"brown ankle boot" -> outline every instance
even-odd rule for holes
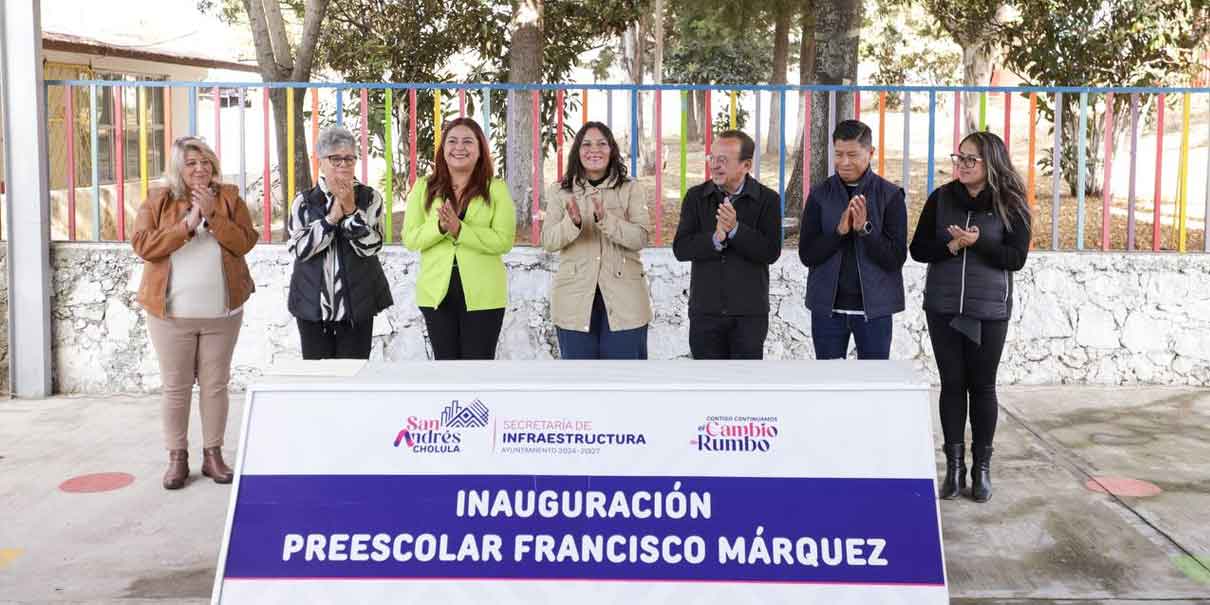
[[[234,473],[225,463],[223,459],[220,447],[212,447],[203,449],[203,455],[202,474],[213,479],[216,483],[225,484],[231,483],[233,479]]]
[[[175,490],[183,487],[189,475],[188,458],[187,450],[169,450],[169,465],[163,477],[163,487],[168,490]]]

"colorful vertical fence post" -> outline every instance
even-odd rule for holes
[[[1138,130],[1139,107],[1137,94],[1131,94],[1130,98],[1131,126],[1131,134],[1128,197],[1127,216],[1127,235],[1126,250],[1133,251],[1136,247],[1136,187],[1137,165]]]
[[[99,140],[97,93],[97,84],[90,84],[89,91],[89,104],[91,168],[93,231],[93,238],[96,242],[101,240],[101,200],[98,139]]]
[[[138,86],[136,99],[138,103],[137,113],[138,123],[138,132],[140,183],[140,199],[147,199],[149,184],[148,149],[148,118],[146,89]]]
[[[729,129],[737,129],[737,91],[731,91],[729,95],[730,104],[729,107]]]
[[[1114,119],[1113,110],[1113,93],[1108,93],[1105,100],[1106,108],[1103,133],[1106,133],[1103,160],[1104,173],[1102,184],[1102,216],[1101,249],[1107,252],[1110,248],[1110,206],[1112,198],[1112,169],[1113,137],[1108,134],[1113,132]]]
[[[588,89],[581,89],[581,128],[588,123]]]
[[[434,158],[442,138],[443,125],[442,120],[442,94],[440,89],[435,89],[434,92],[434,136]]]
[[[835,130],[837,122],[837,104],[836,91],[828,91],[828,129],[826,133],[827,145],[827,157],[828,167],[827,171],[829,176],[834,172],[834,147],[832,135]]]
[[[491,88],[484,88],[481,93],[482,97],[482,126],[486,140],[490,142],[492,137],[491,122]]]
[[[928,148],[926,183],[926,195],[930,195],[934,189],[935,159],[935,151],[936,139],[935,134],[936,128],[936,91],[929,90],[929,125]]]
[[[458,89],[459,109],[459,118],[462,118],[466,116],[466,95],[464,89]]]
[[[811,133],[812,113],[812,92],[808,89],[801,94],[801,100],[804,106],[803,110],[804,120],[801,126],[803,135],[802,170],[802,205],[805,210],[809,195],[811,175],[810,171],[812,147]]]
[[[606,91],[606,125],[610,128],[611,132],[614,128],[614,123],[613,114],[614,114],[613,91],[611,88]]]
[[[878,97],[879,124],[878,129],[878,171],[879,175],[885,175],[885,145],[886,123],[886,91],[880,91]]]
[[[124,131],[125,121],[123,97],[125,92],[121,86],[113,85],[114,109],[114,134],[116,143],[115,156],[116,154],[115,176],[117,196],[116,197],[117,237],[119,241],[125,241],[125,135]]]
[[[540,91],[534,90],[532,94],[532,161],[533,165],[532,176],[531,233],[531,244],[538,245],[540,241],[540,197],[542,176],[541,171],[540,101]]]
[[[903,147],[902,160],[903,164],[901,185],[905,191],[909,190],[910,182],[911,138],[911,93],[905,91],[903,101]]]
[[[310,141],[311,145],[310,149],[312,186],[318,185],[319,180],[319,159],[317,142],[318,138],[319,116],[319,111],[318,88],[313,88],[310,90],[311,106],[311,134]]]
[[[755,178],[759,181],[761,173],[760,165],[761,161],[762,135],[761,124],[762,120],[761,103],[761,95],[760,91],[755,91],[755,130],[754,169]]]
[[[293,201],[295,196],[295,173],[296,167],[294,119],[294,104],[295,96],[293,87],[284,88],[286,94],[287,152],[285,160],[287,165],[287,181],[286,188],[287,210],[292,210]]]
[[[189,115],[188,126],[188,132],[189,136],[198,136],[197,116],[198,108],[198,88],[191,86],[186,89],[188,97],[188,111]]]
[[[555,135],[556,145],[556,168],[557,180],[563,180],[564,164],[563,146],[564,142],[564,90],[560,88],[556,90],[556,101],[555,105],[556,117],[556,131]]]
[[[954,96],[953,136],[953,152],[958,154],[961,138],[962,106],[962,91],[955,91]]]
[[[783,87],[778,93],[779,111],[779,124],[778,128],[779,146],[779,172],[778,191],[781,203],[780,210],[781,222],[780,239],[784,241],[785,233],[785,211],[786,185],[785,181],[786,163],[786,91]],[[804,175],[804,179],[809,178]]]
[[[639,132],[638,128],[639,100],[639,90],[636,88],[631,90],[631,104],[630,113],[631,121],[630,140],[630,174],[632,178],[638,178]]]
[[[657,246],[662,245],[663,219],[663,202],[664,192],[663,188],[662,135],[662,90],[654,90],[653,94],[654,98],[654,117],[653,121],[654,135],[655,181],[655,208],[656,212],[655,223],[655,242]]]
[[[221,93],[220,88],[216,86],[212,90],[212,94],[214,101],[214,113],[213,117],[214,121],[214,149],[219,165],[217,168],[218,176],[221,177],[222,153],[221,137],[222,133],[221,102]]]
[[[1085,186],[1087,178],[1087,127],[1088,93],[1082,92],[1079,97],[1079,104],[1077,152],[1077,217],[1076,250],[1084,250],[1085,216]]]
[[[853,119],[860,121],[861,119],[861,91],[857,88],[854,92],[853,115]]]
[[[1161,216],[1163,157],[1163,139],[1165,120],[1166,95],[1162,93],[1158,95],[1157,108],[1156,160],[1155,178],[1153,202],[1153,209],[1152,250],[1158,252],[1161,248]]]
[[[262,221],[263,225],[262,240],[266,242],[272,242],[272,226],[270,148],[271,144],[270,135],[270,89],[266,87],[263,91],[262,102],[263,127],[262,137],[263,165],[262,185],[263,201],[263,208]],[[285,216],[283,220],[284,225],[288,225],[289,217]],[[284,227],[283,231],[288,238],[289,234]]]
[[[240,88],[238,92],[238,98],[239,106],[238,110],[239,128],[239,189],[241,197],[246,197],[247,189],[246,152],[246,119],[245,104],[247,88]],[[165,153],[169,149],[165,146]]]
[[[67,232],[69,240],[75,240],[76,222],[76,194],[74,149],[75,129],[74,91],[72,85],[64,85],[65,94],[66,172],[67,200]]]
[[[1054,114],[1054,133],[1052,155],[1052,206],[1051,210],[1052,226],[1052,234],[1051,249],[1057,251],[1060,247],[1060,189],[1062,180],[1061,175],[1062,112],[1063,104],[1063,93],[1057,91],[1055,95]]]
[[[334,90],[335,98],[335,124],[338,126],[343,126],[344,121],[343,90],[338,88]]]
[[[418,105],[417,90],[411,87],[408,91],[408,107],[409,123],[408,144],[409,152],[408,161],[409,171],[408,183],[409,189],[413,187],[417,177],[417,164],[418,160],[417,139]]]
[[[1177,238],[1177,250],[1182,253],[1186,252],[1187,244],[1188,185],[1188,171],[1190,148],[1191,94],[1187,92],[1183,94],[1182,103],[1183,107],[1182,114],[1182,132],[1179,168],[1178,197]]]
[[[361,181],[364,185],[368,180],[369,145],[368,142],[368,112],[369,110],[368,89],[362,88],[360,92],[360,121]]]
[[[385,242],[390,244],[393,240],[393,216],[394,182],[393,111],[393,91],[390,87],[385,91],[383,124],[384,132],[384,157],[385,163],[384,184],[384,203],[385,207],[384,220]]]
[[[172,115],[172,87],[165,86],[162,92],[163,96],[162,100],[164,117],[163,132],[163,149],[165,154],[170,153],[173,140]]]
[[[1203,228],[1203,252],[1210,252],[1210,153],[1207,156],[1207,164],[1205,172],[1206,179],[1205,188]]]
[[[1029,117],[1028,121],[1029,127],[1028,139],[1027,182],[1027,202],[1031,212],[1036,208],[1036,177],[1037,173],[1036,156],[1037,103],[1037,94],[1031,92],[1029,96]]]
[[[1011,140],[1012,110],[1012,92],[1004,92],[1004,142],[1010,158],[1011,152],[1012,147]]]
[[[713,130],[711,108],[711,91],[708,87],[704,92],[704,106],[703,119],[705,134],[705,157],[704,180],[711,180],[710,157],[712,150]]]
[[[979,107],[979,131],[987,131],[987,91],[980,92]]]
[[[679,199],[683,200],[685,196],[687,188],[687,141],[688,119],[688,91],[680,91],[681,110],[679,148]]]

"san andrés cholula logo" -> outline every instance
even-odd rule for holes
[[[706,418],[705,422],[697,427],[696,436],[689,442],[699,451],[738,452],[768,452],[773,446],[779,434],[777,417],[719,416],[711,416]]]
[[[489,417],[489,410],[480,400],[476,399],[465,406],[458,400],[453,401],[443,409],[440,418],[428,418],[417,416],[410,416],[405,420],[405,425],[397,434],[394,440],[395,448],[404,445],[415,453],[455,453],[461,451],[462,437],[462,430],[487,427]]]

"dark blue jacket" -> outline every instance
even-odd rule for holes
[[[833,175],[823,183],[812,188],[805,204],[800,233],[799,258],[809,269],[805,304],[811,312],[829,313],[835,308],[843,258],[846,248],[850,250],[858,273],[863,309],[868,320],[880,318],[905,310],[905,301],[902,268],[907,256],[905,193],[903,189],[868,170],[859,182],[853,195],[864,195],[867,203],[867,218],[871,228],[868,234],[852,231],[843,237],[836,232],[840,217],[850,201],[850,192],[838,175]]]

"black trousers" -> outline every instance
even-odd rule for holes
[[[373,322],[372,318],[361,321],[324,322],[297,320],[303,359],[308,360],[331,359],[368,359],[371,351]]]
[[[971,340],[949,325],[954,316],[927,312],[926,317],[930,336],[940,376],[940,414],[945,444],[964,444],[968,409],[972,432],[972,446],[992,446],[998,415],[998,401],[996,389],[996,377],[1007,334],[1008,321],[982,321],[981,345],[975,345]]]
[[[496,348],[504,317],[504,308],[468,312],[457,266],[454,265],[448,292],[438,308],[420,308],[424,317],[435,360],[494,360]]]
[[[720,315],[700,314],[690,316],[689,336],[691,353],[694,359],[763,359],[763,347],[768,331],[768,315]]]

